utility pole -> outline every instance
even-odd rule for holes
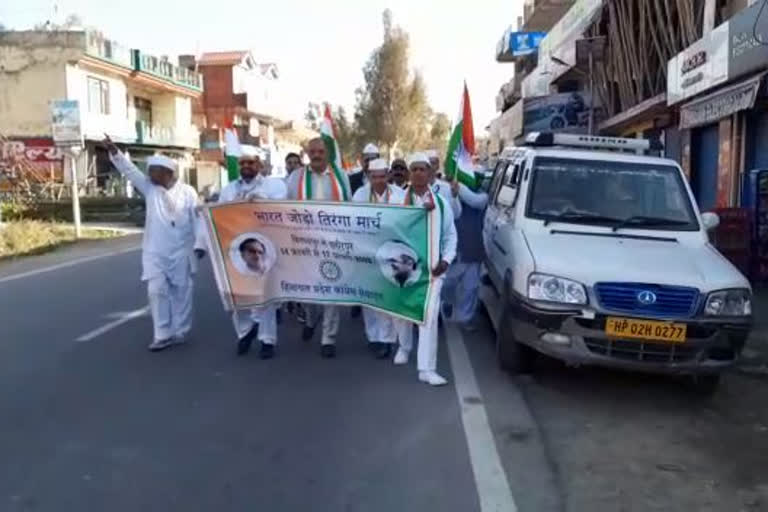
[[[81,220],[81,213],[79,199],[79,188],[77,170],[77,159],[83,148],[79,146],[69,146],[66,148],[67,160],[69,164],[71,182],[72,208],[74,229],[75,231],[75,238],[80,239],[82,235]]]

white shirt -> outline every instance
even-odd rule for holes
[[[403,204],[405,197],[404,190],[392,184],[388,184],[389,199],[388,204]],[[352,202],[359,202],[363,203],[370,202],[371,196],[371,186],[369,182],[356,191],[352,198]],[[380,195],[374,192],[375,200],[371,202],[378,203],[387,203],[386,197],[388,192],[386,191]]]
[[[142,280],[148,280],[163,275],[175,284],[184,284],[191,273],[196,272],[197,260],[194,254],[194,248],[205,249],[205,243],[202,222],[197,210],[198,200],[197,192],[189,185],[177,181],[168,189],[151,183],[150,179],[144,174],[121,152],[110,156],[112,162],[117,169],[144,197],[146,205],[146,218],[142,248]]]
[[[443,180],[437,179],[430,186],[433,192],[439,193],[446,201],[446,202],[451,208],[455,219],[457,219],[461,216],[462,210],[461,202],[458,197],[454,197],[449,183]]]
[[[278,200],[287,198],[287,189],[285,184],[282,179],[278,178],[266,177],[259,175],[247,182],[241,178],[226,185],[221,191],[218,202],[220,203],[246,200],[257,199],[273,199]]]
[[[427,191],[422,197],[415,193],[413,195],[413,206],[422,206],[427,202],[433,201],[434,205],[433,214],[438,215],[442,214],[440,225],[440,258],[450,264],[456,257],[458,237],[451,208],[446,204],[444,208],[440,208],[436,199],[433,200],[430,196],[433,192]],[[406,197],[408,193],[406,189],[405,193]],[[444,199],[443,203],[449,203]]]
[[[297,169],[287,178],[286,183],[288,195],[289,199],[299,199],[299,185],[301,181],[301,177],[307,168],[312,175],[312,190],[313,196],[310,200],[324,200],[329,201],[333,199],[332,188],[332,180],[329,173],[333,172],[329,166],[324,173],[319,174],[306,167]],[[340,172],[342,183],[349,195],[351,190],[349,180],[345,172]],[[343,195],[339,200],[343,200]]]

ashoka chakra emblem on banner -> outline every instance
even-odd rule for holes
[[[337,263],[329,260],[325,260],[320,263],[319,269],[322,276],[326,279],[330,281],[334,282],[338,280],[342,277],[342,273],[341,269]]]

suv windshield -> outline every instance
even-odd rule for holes
[[[619,229],[637,228],[659,230],[696,231],[699,227],[678,169],[672,166],[610,161],[539,157],[534,160],[532,184],[527,207],[527,216],[549,222],[559,222],[604,225]]]

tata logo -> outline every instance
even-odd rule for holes
[[[650,305],[654,304],[657,300],[656,294],[648,290],[644,290],[637,294],[637,299],[640,304],[645,305]]]

